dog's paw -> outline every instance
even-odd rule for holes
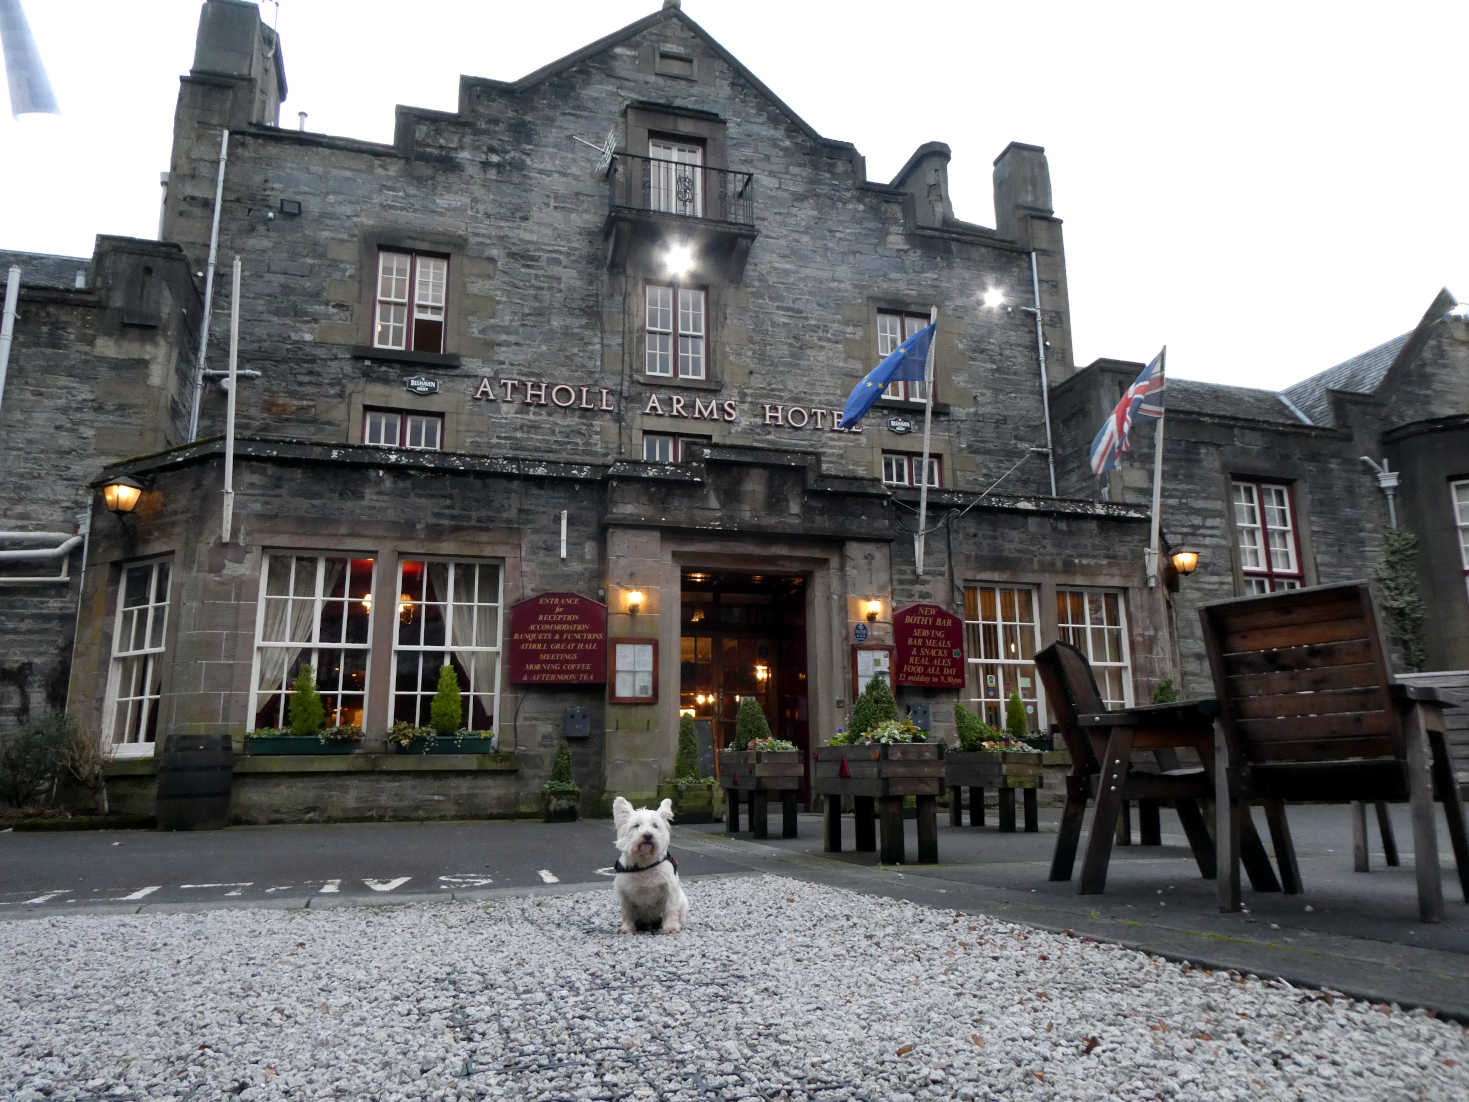
[[[632,934],[636,932],[636,928],[634,924],[627,922],[621,924],[618,930],[619,934]]]
[[[665,921],[662,926],[661,931],[664,934],[675,934],[681,932],[681,925],[675,921],[673,922]]]

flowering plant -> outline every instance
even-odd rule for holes
[[[830,741],[831,745],[883,744],[925,742],[928,733],[908,719],[892,719],[883,722],[861,733],[846,731],[839,729]]]
[[[797,749],[796,745],[788,740],[772,737],[751,739],[748,745],[748,750],[767,751],[793,751]]]
[[[422,752],[427,752],[430,746],[448,744],[467,753],[478,753],[491,752],[498,742],[494,730],[473,730],[461,728],[450,735],[438,735],[432,727],[418,727],[406,721],[398,721],[385,735],[386,742],[399,748]]]
[[[408,748],[418,746],[426,746],[429,740],[435,738],[432,728],[416,726],[406,721],[399,721],[385,734],[386,743],[403,748]]]
[[[363,730],[359,725],[345,724],[320,730],[317,735],[319,740],[325,742],[329,741],[360,742],[363,737]]]

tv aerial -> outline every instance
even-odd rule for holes
[[[572,137],[573,141],[599,151],[600,157],[593,174],[596,178],[605,175],[611,164],[616,148],[616,125],[610,127],[601,145],[574,135]]]

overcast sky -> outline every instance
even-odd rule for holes
[[[1288,385],[1413,328],[1441,286],[1469,299],[1469,148],[1464,77],[1469,5],[1431,0],[1280,0],[1229,4],[952,0],[685,0],[684,10],[823,136],[855,143],[873,180],[887,182],[919,144],[938,139],[953,148],[950,182],[956,216],[992,227],[991,162],[1012,139],[1046,147],[1056,212],[1064,221],[1077,364],[1104,357],[1145,361],[1166,343],[1170,375],[1273,389]],[[200,0],[22,0],[63,113],[60,118],[0,118],[0,248],[88,256],[96,233],[154,237],[179,77],[190,68]],[[280,122],[294,128],[303,109],[309,130],[390,142],[395,103],[454,111],[459,73],[512,81],[659,8],[659,0],[283,0],[261,7],[280,32],[289,91]]]

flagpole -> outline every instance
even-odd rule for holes
[[[930,316],[931,333],[925,361],[924,375],[925,383],[925,410],[922,454],[919,471],[920,483],[920,506],[915,544],[916,574],[921,577],[924,570],[924,548],[926,517],[926,504],[928,488],[928,466],[931,432],[931,419],[933,399],[933,373],[934,351],[937,335],[937,307],[932,305]]]
[[[1162,462],[1166,416],[1166,408],[1159,418],[1155,438],[1155,453],[1152,494],[1152,515],[1150,541],[1145,551],[1145,564],[1149,588],[1157,586],[1161,550],[1160,541],[1160,518]],[[1166,380],[1166,344],[1159,353],[1159,376]]]

